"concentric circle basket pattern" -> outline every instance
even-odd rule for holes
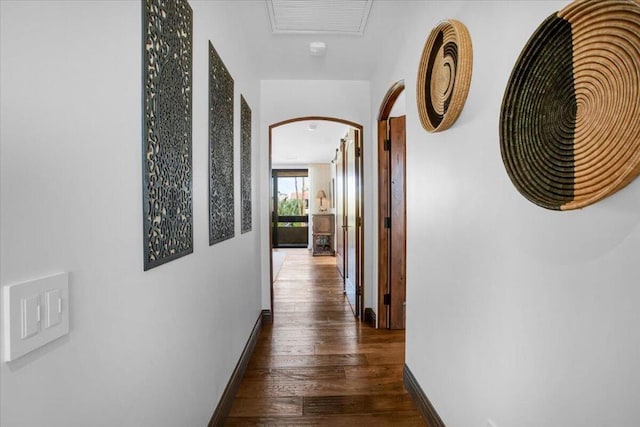
[[[417,79],[417,103],[420,120],[424,128],[431,133],[447,129],[455,122],[463,108],[469,89],[471,78],[473,60],[471,38],[465,25],[458,21],[451,19],[440,23],[432,30],[426,42],[422,54]]]
[[[507,86],[503,100],[500,121],[500,140],[502,156],[508,175],[518,190],[529,200],[545,208],[559,210],[577,209],[594,203],[626,186],[640,173],[640,5],[637,1],[607,0],[575,1],[545,20],[531,37],[517,61]]]

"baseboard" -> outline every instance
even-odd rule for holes
[[[377,326],[376,321],[376,314],[374,310],[372,308],[368,307],[369,308],[365,308],[364,318],[365,322],[369,324],[375,328]]]
[[[264,310],[262,310],[261,314],[262,324],[270,323],[273,321],[273,317],[271,311],[266,309]]]
[[[423,418],[430,427],[446,427],[438,414],[407,365],[405,364],[403,372],[403,380],[404,386],[407,391],[416,405]]]
[[[263,309],[255,324],[250,336],[244,349],[215,410],[208,425],[210,427],[216,427],[222,425],[229,412],[238,389],[242,381],[247,366],[255,348],[256,343],[261,331],[263,324],[271,321],[271,311]]]

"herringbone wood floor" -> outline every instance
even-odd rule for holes
[[[367,426],[421,426],[425,425],[402,383],[402,371],[404,364],[404,331],[378,330],[356,321],[344,296],[342,281],[336,269],[334,257],[312,257],[306,249],[289,250],[274,285],[274,322],[264,327],[226,422],[227,426]]]

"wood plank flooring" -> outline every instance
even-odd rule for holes
[[[274,286],[274,322],[264,326],[225,425],[230,426],[420,426],[426,425],[402,384],[402,371],[404,364],[404,331],[377,330],[354,319],[351,309],[343,294],[343,285],[335,265],[335,257],[312,257],[306,249],[288,250]]]

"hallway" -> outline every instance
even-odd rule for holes
[[[402,383],[402,372],[404,364],[404,331],[377,330],[354,320],[350,307],[343,295],[342,281],[336,269],[334,257],[312,257],[307,249],[286,250],[286,256],[274,284],[274,322],[264,326],[249,365],[226,422],[227,426],[271,425],[392,426],[421,426],[425,425]]]

